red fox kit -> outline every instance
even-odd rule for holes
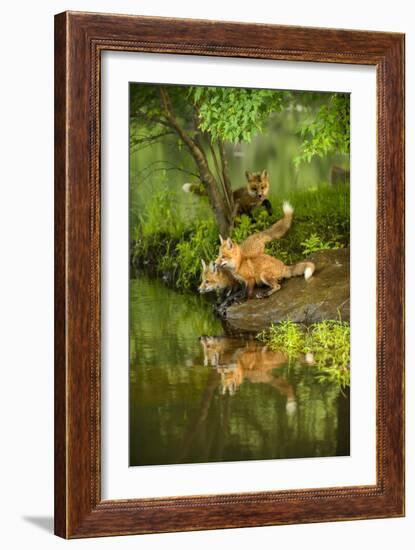
[[[233,193],[234,202],[236,206],[236,215],[246,214],[250,216],[253,209],[259,205],[263,205],[267,211],[269,215],[272,215],[272,206],[268,199],[269,189],[270,188],[269,181],[268,172],[265,170],[255,173],[247,171],[245,173],[247,180],[247,185],[236,190]]]
[[[252,297],[255,285],[266,285],[271,289],[264,296],[269,296],[280,289],[280,281],[283,279],[303,275],[306,281],[313,275],[316,266],[311,262],[306,261],[297,263],[293,266],[287,266],[279,260],[267,254],[261,254],[257,256],[248,258],[244,257],[240,246],[229,238],[222,242],[218,259],[216,261],[217,265],[229,271],[233,277],[242,282],[247,287],[248,298]],[[256,297],[264,297],[262,293]]]
[[[201,294],[216,291],[222,291],[226,289],[230,292],[239,285],[238,281],[232,276],[230,272],[217,266],[212,261],[207,266],[204,260],[201,260],[202,266],[202,281],[198,289]]]
[[[291,225],[293,216],[293,208],[288,202],[284,202],[283,205],[284,216],[269,228],[264,231],[256,233],[248,237],[240,246],[244,257],[249,258],[264,253],[265,244],[275,239],[279,239],[287,232]],[[234,290],[239,283],[228,270],[221,268],[212,261],[208,266],[202,259],[202,281],[199,287],[199,293],[205,293],[229,289],[229,291]],[[220,235],[221,245],[225,241]]]
[[[252,217],[252,210],[258,206],[263,205],[270,216],[272,213],[272,206],[268,199],[269,189],[269,179],[267,170],[260,172],[252,172],[246,171],[245,175],[247,179],[247,184],[233,191],[232,194],[235,207],[235,216],[243,214],[246,214]],[[182,188],[184,192],[190,192],[202,196],[208,195],[202,184],[194,183],[185,183]]]

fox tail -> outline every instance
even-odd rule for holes
[[[269,228],[263,232],[268,238],[268,242],[283,237],[291,227],[294,211],[293,207],[288,201],[284,201],[283,206],[283,210],[284,216]]]
[[[287,266],[287,270],[286,277],[287,278],[304,275],[304,279],[307,281],[311,278],[315,270],[315,263],[308,261],[303,261],[293,265],[294,266]]]
[[[206,190],[202,184],[200,183],[184,183],[182,187],[182,190],[187,193],[191,193],[195,194],[199,196],[207,196],[207,194]]]

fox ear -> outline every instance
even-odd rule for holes
[[[267,179],[268,177],[268,173],[266,169],[264,169],[261,174],[261,179]]]
[[[224,241],[223,237],[219,234],[219,238],[221,245],[225,242]]]
[[[209,264],[209,269],[211,272],[215,272],[216,271],[216,267],[214,262],[212,260]]]
[[[207,269],[206,268],[206,264],[204,260],[202,259],[201,258],[201,262],[203,270]]]
[[[250,180],[251,174],[250,172],[246,170],[245,173],[245,175],[248,181]]]
[[[228,238],[226,241],[227,247],[228,249],[232,249],[233,245],[233,243],[231,239],[232,238]]]

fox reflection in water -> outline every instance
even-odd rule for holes
[[[238,389],[245,380],[253,384],[267,384],[276,389],[279,393],[287,398],[286,411],[289,415],[296,413],[297,404],[293,387],[282,376],[276,376],[274,370],[286,364],[288,359],[284,353],[270,350],[264,345],[257,341],[251,340],[245,340],[223,336],[219,337],[203,336],[200,339],[204,356],[204,365],[214,367],[219,375],[219,383],[222,394],[234,395]]]

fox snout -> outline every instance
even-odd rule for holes
[[[208,293],[220,287],[216,285],[216,286],[210,283],[202,283],[198,288],[198,292],[201,294]]]

